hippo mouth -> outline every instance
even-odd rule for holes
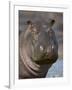
[[[31,57],[30,55],[31,60],[37,63],[38,64],[53,64],[55,61],[56,63],[56,61],[58,57],[58,51],[56,47],[57,46],[51,46],[51,45],[47,47],[49,48],[44,47],[43,48],[40,44],[39,47],[38,45],[36,49],[34,46],[34,52],[33,50]]]
[[[39,58],[41,59],[34,61],[38,64],[51,64],[55,63],[58,57],[58,54],[52,54],[54,55],[50,54],[52,55],[44,55],[46,56]]]

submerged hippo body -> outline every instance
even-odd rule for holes
[[[55,32],[51,29],[51,27],[47,29],[49,30],[37,30],[37,29],[29,20],[28,25],[29,25],[27,30],[26,31],[21,33],[20,35],[19,46],[19,78],[38,78],[45,77],[49,69],[54,62],[56,62],[56,61],[58,57],[58,44],[55,36]]]

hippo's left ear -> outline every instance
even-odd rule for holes
[[[55,21],[56,20],[52,20],[51,23],[52,27],[54,25]]]
[[[32,25],[32,23],[29,19],[27,22],[28,25]]]

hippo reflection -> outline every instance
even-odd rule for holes
[[[55,22],[56,21],[52,20],[48,23],[48,29],[45,29],[47,30],[40,28],[42,27],[40,23],[38,24],[33,23],[30,21],[27,22],[28,26],[27,30],[26,31],[21,33],[20,35],[19,46],[19,60],[20,58],[19,63],[19,78],[23,79],[24,78],[40,78],[45,77],[49,69],[53,63],[55,63],[58,57],[58,44],[56,38],[55,33],[52,29],[52,27]]]

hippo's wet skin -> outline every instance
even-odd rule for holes
[[[19,63],[19,77],[20,79],[29,78],[40,78],[45,77],[49,69],[54,62],[56,62],[56,61],[58,57],[58,44],[55,36],[55,32],[51,29],[53,28],[51,28],[54,22],[54,21],[53,19],[50,23],[50,27],[46,30],[38,30],[38,28],[34,25],[33,25],[31,21],[28,21],[28,27],[26,31],[21,33],[20,35],[19,46],[19,60],[20,58]]]

